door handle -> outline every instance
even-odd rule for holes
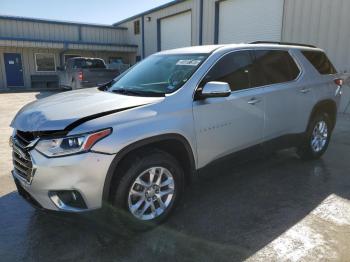
[[[304,88],[299,91],[304,94],[311,92],[310,91],[312,90],[310,89]]]
[[[261,102],[261,100],[256,98],[252,98],[252,99],[248,101],[248,104],[253,105],[257,104],[257,103]]]

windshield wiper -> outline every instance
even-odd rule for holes
[[[120,88],[118,89],[114,89],[110,90],[111,92],[116,93],[122,94],[125,95],[142,96],[148,96],[153,97],[151,96],[161,97],[166,96],[164,95],[166,94],[162,93],[147,91],[143,91],[128,89]]]
[[[107,91],[115,82],[115,80],[112,80],[103,84],[98,87],[101,91]]]

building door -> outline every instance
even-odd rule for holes
[[[192,31],[191,28],[191,12],[182,13],[161,19],[159,24],[160,28],[158,29],[160,33],[160,46],[158,47],[159,51],[162,50],[166,50],[183,47],[191,46]]]
[[[217,22],[216,28],[218,36],[216,40],[219,44],[240,43],[244,42],[246,43],[256,41],[281,41],[281,36],[283,16],[283,0],[263,0],[265,1],[257,0],[227,0],[225,1],[218,1],[216,10]]]
[[[21,54],[17,53],[4,53],[4,59],[6,75],[7,82],[7,86],[10,87],[22,87],[24,86],[23,75],[23,69],[22,65]]]

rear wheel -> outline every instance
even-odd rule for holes
[[[122,216],[123,220],[136,229],[146,229],[161,223],[168,217],[175,207],[183,191],[183,171],[176,159],[167,153],[160,151],[153,151],[149,152],[145,152],[141,155],[140,153],[131,158],[125,168],[121,171],[123,175],[116,189],[114,200],[114,206],[119,210],[123,210],[125,215]]]
[[[301,158],[305,160],[317,159],[321,157],[326,151],[328,147],[330,140],[332,131],[332,127],[330,119],[327,113],[321,113],[313,117],[309,124],[304,140],[302,144],[298,149],[298,153]]]

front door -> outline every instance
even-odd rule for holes
[[[263,137],[264,115],[264,101],[263,88],[255,88],[251,86],[250,75],[250,71],[252,68],[252,59],[249,51],[240,51],[230,53],[221,58],[209,72],[200,86],[205,85],[205,82],[216,81],[225,82],[230,85],[232,92],[230,96],[226,98],[211,98],[194,102],[193,109],[197,140],[198,162],[200,168],[215,160],[229,154],[249,147],[260,143]]]
[[[4,53],[4,59],[6,75],[7,82],[7,86],[10,87],[22,87],[24,86],[23,75],[23,69],[22,65],[21,54],[17,53]]]

